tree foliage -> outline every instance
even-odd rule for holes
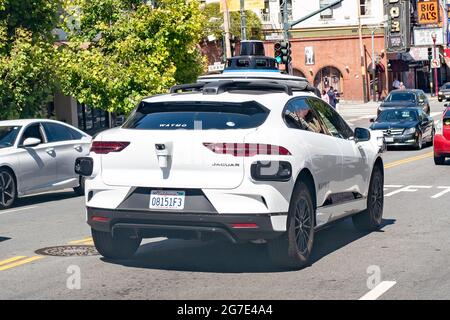
[[[218,39],[222,39],[224,35],[224,31],[223,24],[224,24],[223,15],[220,11],[220,3],[210,3],[205,6],[204,10],[207,22],[206,29],[207,35],[214,35]],[[256,40],[262,40],[263,36],[262,29],[262,23],[258,16],[253,11],[245,10],[246,18],[246,25],[247,31],[246,33],[247,39]],[[241,21],[240,12],[230,12],[230,33],[237,38],[241,38]]]
[[[54,83],[53,60],[55,51],[51,39],[51,31],[56,22],[58,1],[54,0],[36,0],[30,1],[0,0],[0,119],[32,117],[38,116],[42,110],[52,98]]]
[[[70,44],[59,52],[58,72],[61,88],[65,94],[73,96],[81,103],[105,110],[128,113],[143,96],[164,92],[173,84],[194,81],[198,75],[204,71],[204,62],[197,48],[203,33],[204,18],[197,1],[173,0],[160,0],[156,9],[138,0],[67,0],[64,4],[65,11],[75,13],[75,17],[69,14],[65,16],[65,24]]]

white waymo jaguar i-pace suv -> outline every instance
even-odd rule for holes
[[[307,264],[313,245],[315,231],[328,223],[351,216],[356,227],[367,230],[376,230],[382,222],[384,172],[379,139],[364,128],[351,129],[336,111],[316,96],[312,87],[300,78],[272,74],[276,79],[269,80],[258,74],[259,80],[246,76],[242,79],[234,75],[235,79],[201,79],[196,84],[175,86],[169,94],[150,97],[143,100],[133,112],[122,127],[109,130],[98,135],[93,142],[89,157],[77,159],[76,171],[88,177],[85,185],[88,223],[91,227],[95,246],[103,256],[118,259],[131,257],[137,250],[143,238],[164,236],[169,238],[198,239],[223,238],[235,243],[250,241],[267,243],[270,255],[276,263],[292,268],[299,268]]]

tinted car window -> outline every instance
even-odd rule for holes
[[[20,126],[1,126],[0,129],[0,149],[9,147],[13,146],[16,140],[18,134],[21,128]]]
[[[44,139],[41,133],[39,124],[33,124],[26,128],[22,136],[20,143],[21,144],[28,138],[36,138],[41,140],[41,142],[44,142]]]
[[[72,140],[74,139],[70,131],[65,126],[53,123],[43,123],[43,124],[47,137],[49,143],[53,142],[66,141]]]
[[[408,92],[394,92],[390,93],[386,100],[387,101],[409,101],[414,102],[416,101],[416,97],[414,93]]]
[[[294,128],[317,133],[325,133],[323,129],[317,116],[305,99],[294,99],[289,102],[285,109],[283,114],[285,122],[289,128]]]
[[[309,98],[309,102],[321,119],[327,128],[330,134],[335,137],[340,138],[347,139],[353,136],[353,132],[350,128],[336,111],[326,103],[319,99],[313,98]]]
[[[256,128],[263,124],[267,118],[270,111],[268,109],[256,102],[231,103],[223,102],[168,102],[152,103],[142,102],[137,109],[124,124],[122,128],[133,129],[168,130],[185,129],[189,130],[198,129],[204,130],[211,129],[221,129],[223,130]]]

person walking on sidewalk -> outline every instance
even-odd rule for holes
[[[395,78],[392,85],[393,89],[395,90],[400,88],[400,81],[396,78]]]
[[[331,86],[328,91],[327,94],[329,98],[329,103],[335,110],[336,108],[336,95],[334,91],[334,88]]]

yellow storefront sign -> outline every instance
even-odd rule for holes
[[[417,8],[419,24],[435,24],[439,23],[439,6],[437,1],[422,1],[417,3]]]
[[[244,6],[245,10],[256,10],[263,9],[265,8],[264,1],[265,0],[244,0]],[[240,0],[226,0],[229,12],[236,11],[240,11]],[[222,1],[220,1],[220,8],[221,12],[223,12],[223,8]]]

